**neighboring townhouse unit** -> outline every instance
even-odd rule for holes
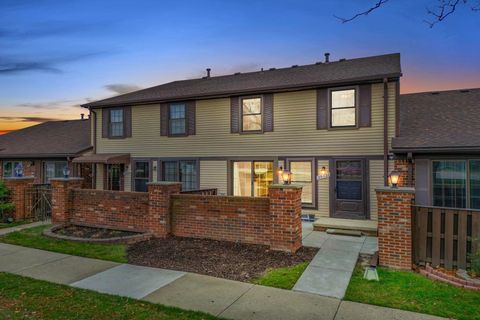
[[[395,165],[401,171],[404,185],[415,186],[416,191],[415,200],[416,205],[456,208],[465,208],[480,209],[480,88],[434,92],[428,92],[400,95],[400,116],[399,135],[393,139],[392,149],[398,160]]]
[[[80,176],[84,177],[85,187],[91,187],[92,183],[91,174],[92,169],[88,166],[73,165],[71,161],[76,157],[91,152],[90,122],[87,119],[83,120],[51,121],[11,132],[0,136],[0,177],[5,178],[14,177],[20,174],[21,169],[24,176],[35,176],[35,184],[48,184],[50,178],[54,178],[63,177],[66,165],[70,168],[72,175]]]
[[[305,211],[314,212],[316,216],[373,221],[377,220],[375,188],[387,184],[390,142],[396,131],[396,121],[401,71],[399,53],[331,62],[327,60],[315,64],[213,77],[208,69],[208,75],[200,79],[177,81],[84,105],[91,111],[93,153],[73,160],[79,163],[95,163],[96,188],[103,189],[133,191],[146,191],[146,182],[161,180],[182,182],[183,190],[217,188],[219,194],[239,196],[266,196],[269,184],[279,180],[278,170],[289,169],[293,174],[293,182],[303,185],[303,203]]]

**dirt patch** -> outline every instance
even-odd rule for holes
[[[173,237],[163,239],[154,239],[130,245],[127,251],[129,263],[145,266],[163,268],[196,273],[239,281],[249,282],[261,276],[267,269],[291,266],[312,260],[318,249],[303,247],[294,254],[270,250],[268,246],[244,244],[222,241]]]
[[[89,239],[107,239],[119,237],[124,237],[136,235],[138,234],[138,232],[134,232],[119,230],[115,230],[103,228],[90,227],[86,226],[73,225],[69,225],[54,231],[54,233],[59,234],[65,236],[82,238]]]

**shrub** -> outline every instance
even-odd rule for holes
[[[11,201],[11,191],[8,189],[3,181],[0,181],[0,221],[4,220],[12,214],[15,208],[15,206]]]
[[[472,275],[477,277],[480,276],[480,250],[475,253],[473,253],[470,257],[470,271],[474,274]],[[480,242],[480,240],[477,239],[473,241],[475,241]]]

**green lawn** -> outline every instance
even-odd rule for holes
[[[20,221],[15,221],[11,223],[0,223],[0,229],[13,227],[21,225],[28,223],[28,221],[18,220]]]
[[[202,313],[184,310],[116,296],[98,293],[91,291],[64,286],[47,282],[5,273],[0,273],[0,319],[94,319],[98,320],[125,319],[140,319],[144,320],[151,319],[167,320],[172,319],[214,320],[218,318]]]
[[[253,282],[260,285],[273,287],[284,289],[292,289],[295,284],[302,274],[310,262],[306,262],[290,267],[282,268],[278,268],[269,270],[261,277]]]
[[[127,263],[126,252],[126,245],[96,244],[85,243],[63,240],[58,240],[46,237],[42,235],[42,231],[51,226],[47,225],[44,225],[36,227],[17,231],[0,237],[0,242],[40,249],[68,254],[117,262],[122,263]]]
[[[345,296],[345,300],[347,300],[424,313],[450,318],[462,320],[480,320],[480,292],[477,292],[459,288],[439,282],[433,281],[423,276],[413,272],[397,271],[390,269],[382,268],[378,268],[380,282],[363,280],[363,270],[357,267],[353,275]]]

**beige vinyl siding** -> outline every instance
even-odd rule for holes
[[[369,173],[370,187],[369,185],[370,191],[370,220],[377,220],[378,218],[377,203],[377,199],[375,189],[383,186],[384,184],[383,175],[384,177],[384,164],[383,160],[369,160]]]
[[[329,179],[323,179],[317,181],[318,191],[317,189],[318,209],[315,216],[324,217],[329,217],[330,208],[329,207],[329,200],[330,202],[329,195],[330,197],[329,188]],[[330,170],[329,165],[329,160],[319,160],[317,164],[318,168],[318,172],[324,165],[328,171]]]
[[[95,180],[96,178],[96,183],[95,185],[97,190],[103,190],[104,188],[104,179],[103,181],[104,173],[104,165],[102,164],[96,164],[96,175]]]
[[[160,136],[160,108],[158,104],[132,107],[132,137],[125,139],[101,139],[101,111],[97,110],[97,153],[129,153],[135,157],[186,157],[243,156],[247,157],[258,156],[271,156],[362,155],[383,155],[383,84],[372,84],[372,127],[353,129],[316,130],[316,90],[309,90],[274,94],[274,132],[267,132],[263,134],[230,134],[230,98],[200,100],[196,101],[196,135],[185,137],[172,137]],[[392,98],[395,94],[393,82],[390,89]],[[394,106],[394,98],[389,99]]]
[[[219,195],[227,195],[227,161],[200,161],[200,189],[216,188]]]

